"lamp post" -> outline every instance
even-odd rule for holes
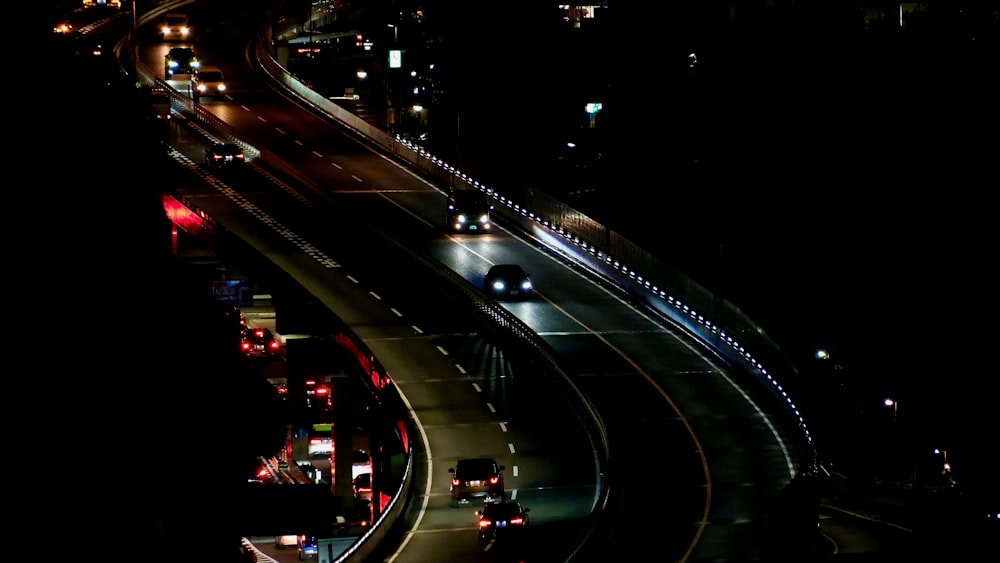
[[[886,398],[883,402],[885,406],[892,408],[893,412],[893,423],[896,423],[898,414],[898,402],[890,398]]]
[[[392,74],[397,71],[401,66],[401,52],[398,48],[398,26],[390,23],[386,25],[393,29],[393,42],[391,48],[388,52],[388,62],[385,74],[386,106],[386,122],[391,132],[395,133],[399,133],[400,107],[394,107],[393,100],[393,95],[394,86],[392,82]],[[398,84],[394,87],[398,88]]]
[[[947,459],[947,450],[940,449],[935,447],[934,454],[942,456],[943,460],[943,468],[946,472],[950,470],[950,465]]]

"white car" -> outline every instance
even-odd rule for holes
[[[160,29],[163,40],[168,41],[176,41],[188,39],[190,33],[190,29],[188,19],[185,14],[175,13],[168,13],[165,17]]]
[[[226,86],[223,73],[218,67],[212,66],[202,66],[192,73],[190,83],[191,91],[199,96],[215,96],[226,92]]]

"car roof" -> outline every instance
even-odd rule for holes
[[[489,273],[505,275],[526,275],[525,271],[520,265],[514,264],[495,264],[489,268]]]
[[[453,192],[450,197],[457,202],[469,203],[472,202],[486,202],[486,198],[484,194],[478,190],[472,189],[465,190],[457,190]]]
[[[483,513],[484,515],[493,516],[502,516],[502,517],[515,515],[524,511],[523,507],[517,501],[499,501],[495,502],[484,504]]]
[[[491,458],[475,458],[473,459],[463,459],[458,461],[456,465],[456,472],[464,474],[470,473],[477,474],[493,474],[498,470],[499,466],[496,461]]]

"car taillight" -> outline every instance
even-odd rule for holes
[[[279,348],[279,344],[277,340],[272,340],[269,344],[270,349],[272,350],[276,350]]]
[[[457,478],[453,478],[452,481],[452,485],[457,487],[461,485],[461,480]]]
[[[499,481],[499,476],[492,476],[489,480],[490,484],[492,485],[496,485]]]
[[[492,526],[492,521],[484,518],[479,521],[479,527],[482,528],[487,528],[491,526]]]
[[[244,351],[249,351],[251,348],[251,343],[247,342],[248,341],[244,341],[242,342],[241,343],[241,349]]]
[[[510,520],[510,524],[513,525],[522,525],[523,523],[523,517],[515,517]]]

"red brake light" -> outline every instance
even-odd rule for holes
[[[452,485],[455,486],[459,486],[461,485],[461,481],[457,478],[452,478]]]
[[[482,528],[487,528],[491,526],[492,525],[492,521],[486,518],[482,518],[479,522],[479,527]]]
[[[495,475],[489,479],[491,485],[496,485],[499,481],[499,476]]]
[[[273,350],[277,350],[279,347],[279,343],[277,340],[273,340],[269,343],[269,347]]]
[[[330,390],[325,386],[320,386],[315,389],[315,394],[318,395],[325,395],[329,394]]]
[[[523,517],[515,517],[510,520],[510,524],[513,525],[522,525],[523,523]]]

